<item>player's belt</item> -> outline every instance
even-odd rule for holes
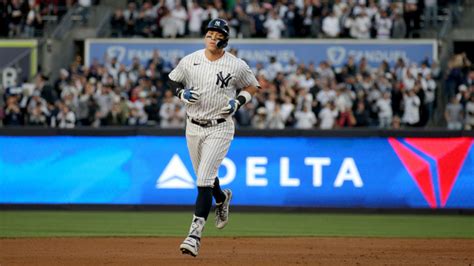
[[[226,119],[222,118],[210,120],[200,120],[192,118],[190,119],[191,123],[198,125],[202,127],[209,127],[222,123],[226,121]]]

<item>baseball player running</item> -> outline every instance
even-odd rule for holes
[[[175,90],[176,94],[185,104],[187,116],[186,131],[187,144],[197,181],[198,193],[195,205],[195,210],[188,235],[180,246],[181,253],[197,256],[199,251],[202,233],[212,205],[213,196],[216,203],[215,217],[215,226],[220,229],[224,228],[229,220],[229,205],[233,194],[230,189],[221,190],[217,176],[218,169],[227,153],[235,131],[232,117],[239,108],[251,100],[259,85],[254,75],[247,64],[242,60],[225,51],[229,38],[229,28],[227,22],[221,18],[210,21],[206,29],[205,40],[205,49],[199,50],[184,57],[169,75],[171,88]],[[240,88],[239,95],[235,95]]]

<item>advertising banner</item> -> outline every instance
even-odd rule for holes
[[[474,163],[473,138],[344,138],[236,137],[227,156],[219,170],[221,185],[234,191],[233,205],[347,208],[451,208],[474,209]],[[184,137],[143,136],[121,137],[79,137],[60,136],[56,137],[0,137],[0,204],[146,204],[193,205],[197,191],[195,178]]]
[[[4,87],[14,86],[19,84],[19,81],[27,80],[36,74],[37,66],[37,40],[0,40],[0,78]]]
[[[328,60],[336,67],[340,67],[346,63],[349,56],[353,56],[357,62],[364,56],[371,67],[377,67],[385,60],[392,66],[400,57],[408,63],[414,62],[418,64],[426,58],[430,63],[437,59],[436,40],[393,40],[387,41],[369,40],[365,41],[347,40],[283,40],[279,41],[261,40],[231,40],[228,48],[238,49],[238,56],[246,61],[252,68],[257,62],[267,63],[270,56],[275,56],[278,61],[285,65],[292,57],[297,62],[318,64],[323,60]],[[188,54],[205,47],[203,40],[174,40],[152,39],[87,39],[85,45],[85,61],[88,66],[95,60],[103,64],[106,59],[116,57],[119,62],[129,66],[134,58],[138,58],[144,66],[151,57],[154,50],[158,50],[163,58],[168,62],[173,63]]]

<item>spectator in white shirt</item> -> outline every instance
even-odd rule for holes
[[[184,128],[185,124],[185,119],[186,115],[185,110],[180,104],[176,104],[174,107],[174,110],[172,111],[168,126],[170,128]]]
[[[415,84],[415,80],[416,81],[414,77],[409,69],[406,69],[406,71],[404,71],[403,79],[403,83],[407,91],[412,90]]]
[[[287,122],[291,114],[294,110],[295,109],[295,105],[293,104],[291,98],[288,96],[286,96],[285,95],[283,104],[281,106],[281,112],[283,119],[285,123]]]
[[[324,85],[322,90],[319,91],[316,96],[318,103],[319,101],[320,106],[326,106],[328,102],[331,102],[335,100],[336,98],[336,94],[334,90],[330,89],[328,85]]]
[[[432,73],[431,68],[430,69],[424,61],[421,65],[422,66],[418,69],[418,73],[421,73],[424,78],[426,78],[427,75]]]
[[[335,1],[333,5],[333,9],[334,13],[338,18],[343,14],[343,10],[347,7],[347,5],[346,1],[336,0]]]
[[[51,127],[66,128],[74,128],[75,126],[75,122],[76,118],[75,115],[66,104],[60,103],[59,107],[60,111],[56,116],[51,119]]]
[[[173,95],[171,91],[167,90],[164,97],[163,102],[160,108],[159,114],[160,118],[160,126],[163,128],[168,128],[172,127],[172,120],[176,109],[175,105],[177,104],[173,99]]]
[[[35,90],[32,95],[27,106],[27,109],[28,113],[32,113],[35,108],[39,106],[40,106],[42,112],[48,115],[49,115],[49,111],[47,107],[47,103],[45,99],[41,98],[41,94],[40,91],[36,90]]]
[[[252,122],[251,123],[253,128],[258,129],[265,129],[267,126],[267,113],[265,108],[263,107],[259,107],[256,111],[256,115],[252,118]]]
[[[171,12],[171,16],[173,17],[177,27],[178,31],[177,30],[178,36],[184,36],[185,32],[186,21],[188,20],[188,16],[186,12],[186,9],[182,6],[180,1],[176,1],[176,5],[174,9]]]
[[[425,95],[424,103],[426,107],[428,119],[429,117],[430,119],[434,111],[434,107],[436,95],[436,90],[437,86],[436,82],[432,77],[429,73],[426,77],[426,81],[427,82],[421,83],[426,85],[422,85]]]
[[[414,126],[419,122],[420,118],[419,112],[420,110],[420,100],[418,96],[416,95],[414,90],[410,90],[406,93],[405,93],[403,97],[404,111],[402,119],[403,120],[401,121],[410,126]]]
[[[285,126],[285,120],[282,113],[281,112],[281,108],[280,104],[276,104],[274,108],[273,112],[269,112],[269,115],[267,119],[267,128],[272,129],[283,129]]]
[[[162,37],[167,38],[175,38],[178,34],[180,25],[176,23],[176,19],[170,14],[172,13],[167,10],[164,10],[164,12],[163,16],[160,20],[160,25],[162,28]]]
[[[391,126],[393,113],[391,103],[391,96],[389,92],[385,92],[383,96],[383,98],[378,99],[376,103],[376,106],[378,110],[379,126],[381,128],[388,128]]]
[[[94,97],[98,105],[99,109],[98,116],[102,119],[106,117],[108,113],[111,109],[115,98],[115,94],[112,90],[111,85],[107,84],[103,85],[97,89],[96,94]]]
[[[288,75],[292,73],[295,73],[298,67],[294,58],[290,58],[288,64],[283,68],[284,73]]]
[[[381,11],[381,15],[376,17],[376,22],[377,38],[380,39],[389,39],[391,34],[392,22],[391,18],[387,16],[387,12],[385,11]]]
[[[135,126],[144,125],[147,123],[148,119],[147,115],[145,112],[141,112],[137,107],[133,107],[131,108],[130,109],[130,113],[126,123],[130,126]]]
[[[347,29],[349,30],[349,36],[352,38],[357,38],[358,36],[358,31],[357,26],[355,22],[355,16],[353,15],[349,15],[346,19],[343,26]]]
[[[320,121],[320,129],[333,129],[335,125],[336,119],[338,116],[338,112],[335,106],[332,102],[328,102],[325,106],[320,112],[318,116]]]
[[[331,12],[330,15],[324,18],[323,21],[322,29],[325,35],[328,37],[334,38],[338,37],[340,33],[340,29],[339,20],[334,13],[335,12]]]
[[[267,19],[264,23],[264,27],[266,28],[267,32],[267,38],[270,39],[280,39],[281,37],[282,32],[285,28],[285,26],[282,20],[274,10],[272,10],[269,17]]]
[[[331,80],[335,78],[335,74],[334,72],[327,61],[321,61],[319,65],[316,69],[316,71],[319,75],[320,78],[327,78]]]
[[[113,57],[109,59],[111,60],[107,60],[107,62],[105,65],[106,69],[108,74],[112,75],[115,78],[113,79],[117,78],[118,73],[120,68],[120,63],[119,65],[117,58],[115,57]]]
[[[378,4],[382,10],[387,10],[389,8],[390,4],[390,2],[393,0],[379,0],[378,3]]]
[[[395,64],[394,68],[393,66],[393,71],[398,81],[402,81],[405,75],[407,68],[406,64],[402,58],[399,58]]]
[[[370,19],[364,11],[357,17],[356,16],[355,23],[357,30],[357,38],[360,39],[369,39],[370,37],[371,20]]]
[[[411,63],[408,69],[413,77],[416,79],[416,77],[417,77],[419,73],[419,69],[416,63]]]
[[[175,0],[165,0],[163,1],[165,6],[168,10],[173,10],[175,7],[177,1]]]
[[[158,15],[157,13],[157,9],[153,7],[151,2],[145,2],[144,4],[143,2],[143,7],[146,20],[149,21],[156,20]]]
[[[203,16],[205,21],[206,20],[208,19],[210,20],[215,19],[219,17],[219,12],[215,7],[213,3],[208,3],[208,4]]]
[[[361,14],[363,12],[365,12],[366,7],[365,3],[355,3],[357,4],[353,7],[352,12],[355,16],[357,16]]]
[[[344,86],[338,86],[340,87],[336,89],[336,95],[335,104],[336,108],[340,113],[345,112],[351,109],[352,107],[352,99],[351,94],[350,92],[346,90]]]
[[[374,17],[374,16],[380,13],[378,5],[376,4],[374,0],[370,0],[369,2],[369,6],[365,9],[366,13],[371,21]]]
[[[298,67],[295,72],[290,73],[287,78],[288,82],[288,86],[292,87],[296,85],[299,85],[299,82],[304,79],[305,76],[304,69],[303,67]]]
[[[266,67],[267,75],[268,76],[266,76],[269,81],[273,81],[277,75],[278,73],[283,72],[283,67],[279,61],[277,61],[276,57],[272,56],[271,56],[269,60],[270,61],[268,66]]]
[[[303,110],[295,112],[295,117],[296,121],[295,128],[300,129],[309,129],[313,128],[317,121],[315,114],[314,114],[308,106],[303,106]]]
[[[196,0],[194,0],[191,7],[189,11],[189,29],[190,37],[195,38],[199,38],[201,35],[201,28],[203,20],[204,13],[204,9],[200,6]]]
[[[315,85],[315,80],[313,78],[311,73],[310,72],[306,72],[305,77],[304,79],[299,81],[299,86],[304,89],[308,91]]]
[[[257,76],[264,75],[267,80],[268,78],[267,79],[268,74],[267,71],[264,67],[264,66],[262,62],[257,62],[255,66],[251,68],[255,76]]]
[[[269,93],[268,97],[265,101],[265,107],[267,111],[267,113],[271,114],[275,109],[276,104],[277,106],[277,97],[275,93],[271,92],[272,93]]]
[[[312,106],[313,100],[313,94],[309,93],[307,90],[303,89],[299,89],[296,98],[296,110],[302,110],[305,106],[309,108],[313,107]]]

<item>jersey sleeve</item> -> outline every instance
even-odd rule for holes
[[[176,82],[185,83],[186,77],[185,64],[186,66],[185,59],[184,57],[183,59],[181,59],[177,66],[169,73],[168,77],[172,80]]]
[[[248,65],[248,64],[241,60],[241,64],[239,74],[236,81],[237,88],[240,89],[250,86],[260,87],[258,86],[260,86],[254,74]]]

